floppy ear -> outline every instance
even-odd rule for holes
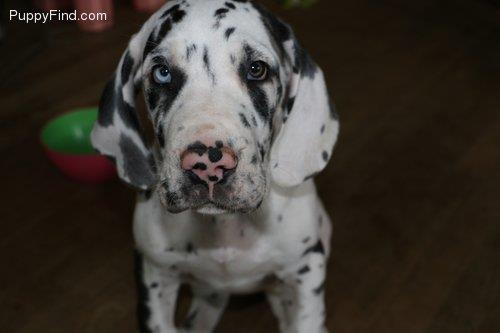
[[[99,106],[98,119],[91,134],[91,140],[93,145],[100,153],[109,157],[115,162],[119,177],[125,182],[138,189],[147,189],[153,186],[156,180],[155,164],[152,152],[146,144],[135,108],[136,85],[140,80],[140,74],[136,81],[135,76],[142,63],[142,55],[145,43],[138,33],[131,40],[119,63],[118,67],[112,78],[107,84],[102,95]]]
[[[295,186],[308,179],[324,169],[330,159],[339,131],[338,116],[330,102],[322,71],[310,58],[306,51],[299,44],[288,27],[284,25],[288,30],[288,34],[284,35],[286,40],[282,42],[284,55],[291,67],[288,83],[287,94],[284,101],[282,122],[280,131],[278,132],[271,149],[271,157],[272,175],[274,182],[281,186]]]

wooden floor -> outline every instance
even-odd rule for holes
[[[297,34],[324,70],[341,116],[341,135],[331,164],[318,180],[320,193],[334,221],[333,250],[326,287],[329,327],[332,332],[442,332],[500,332],[500,6],[494,1],[471,1],[323,0],[309,10],[284,11],[270,4],[295,27]],[[0,331],[9,333],[82,332],[136,332],[134,312],[135,292],[133,287],[131,221],[134,194],[117,181],[97,186],[82,185],[63,178],[48,162],[38,144],[39,129],[48,118],[72,108],[96,104],[106,78],[112,73],[127,40],[147,17],[124,6],[118,10],[115,29],[101,34],[87,34],[66,23],[29,25],[8,23],[8,38],[0,48],[0,136],[2,188],[2,213],[0,235]],[[263,297],[234,298],[216,331],[221,333],[276,332],[276,324]]]

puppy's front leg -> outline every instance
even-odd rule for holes
[[[281,281],[267,293],[268,299],[275,314],[279,321],[280,329],[281,333],[323,333],[328,332],[325,325],[325,310],[324,295],[325,273],[326,256],[318,251],[312,251],[304,256],[300,263],[292,272],[288,272],[280,277]]]
[[[208,333],[213,331],[221,316],[227,304],[229,298],[229,294],[217,291],[207,286],[201,285],[191,285],[193,296],[192,304],[183,325],[184,331],[180,332],[187,332]]]
[[[177,333],[174,322],[174,317],[177,295],[180,283],[176,276],[162,269],[146,259],[140,253],[136,252],[135,259],[136,280],[138,293],[138,304],[137,308],[138,314],[139,331],[142,333]]]

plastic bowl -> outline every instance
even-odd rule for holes
[[[112,162],[105,157],[97,153],[93,148],[90,141],[90,135],[93,125],[97,118],[97,108],[84,108],[69,112],[64,114],[53,119],[46,124],[42,130],[41,135],[41,142],[48,157],[61,172],[72,179],[83,182],[90,183],[98,183],[113,178],[116,174],[116,169]]]

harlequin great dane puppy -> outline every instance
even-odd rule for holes
[[[231,294],[265,290],[282,332],[314,333],[326,331],[323,293],[331,227],[329,219],[317,195],[312,177],[325,167],[330,157],[339,129],[336,112],[330,106],[322,72],[298,43],[289,27],[259,6],[246,0],[185,0],[169,2],[148,20],[130,42],[120,61],[117,71],[106,87],[101,100],[98,120],[92,132],[92,141],[96,149],[113,159],[122,180],[139,190],[134,220],[139,291],[139,317],[141,332],[208,332],[214,329]],[[173,318],[177,292],[181,283],[190,283],[193,293],[192,305],[181,330],[175,327]],[[147,144],[134,107],[135,93],[142,88],[155,135],[153,144]]]

